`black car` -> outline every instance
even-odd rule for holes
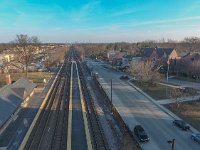
[[[147,134],[141,125],[136,125],[134,129],[134,134],[136,135],[140,142],[148,142],[149,140],[149,138]]]
[[[130,78],[126,75],[123,75],[119,77],[121,78],[119,79],[124,80],[128,80]]]
[[[175,125],[183,130],[189,130],[190,128],[184,121],[180,120],[174,120],[173,123]]]

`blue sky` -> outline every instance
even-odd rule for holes
[[[116,42],[121,41],[130,42],[134,42],[146,40],[157,40],[163,38],[167,39],[168,38],[180,40],[187,36],[196,36],[200,35],[200,0],[0,0],[0,42],[8,42],[15,39],[16,34],[27,34],[31,36],[34,35],[38,36],[43,42]]]

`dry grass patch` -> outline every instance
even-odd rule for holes
[[[174,88],[167,86],[159,84],[151,85],[150,85],[147,83],[140,83],[136,81],[132,80],[134,81],[131,81],[132,83],[138,87],[143,91],[156,100],[166,99],[170,98],[168,94],[167,94],[169,91],[174,89]]]
[[[179,109],[177,109],[176,104],[170,104],[164,106],[166,107],[177,115],[184,120],[190,124],[198,130],[200,131],[200,100],[196,100],[198,101],[186,102],[181,103]]]
[[[52,73],[46,72],[29,72],[28,75],[28,79],[32,81],[37,84],[37,87],[43,87],[44,85],[43,81],[45,77],[46,81],[48,81],[51,77]],[[12,81],[16,81],[22,77],[25,77],[25,73],[12,73],[10,74],[11,76]],[[5,84],[6,86],[5,78],[6,74],[1,74],[0,77],[0,87],[4,86]]]

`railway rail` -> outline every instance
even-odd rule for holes
[[[69,70],[71,65],[70,58],[71,60],[71,55],[69,52],[68,56],[65,57],[65,61],[63,65],[62,65],[52,89],[43,109],[42,108],[41,113],[37,120],[33,129],[24,148],[25,149],[66,149],[67,133],[68,104],[69,90],[69,83],[70,75]],[[66,59],[69,58],[68,60]]]
[[[42,109],[40,110],[41,112],[38,117],[33,127],[30,132],[30,135],[28,136],[24,146],[22,149],[28,149],[32,150],[39,149],[67,149],[68,139],[68,123],[69,111],[70,89],[71,86],[70,83],[73,84],[71,80],[71,72],[72,62],[77,65],[77,70],[79,83],[79,87],[83,96],[83,100],[86,108],[86,113],[87,123],[89,127],[89,134],[92,145],[92,149],[97,150],[107,150],[108,148],[107,144],[105,140],[103,131],[101,127],[95,107],[91,96],[87,86],[83,72],[83,68],[81,67],[81,63],[77,53],[72,49],[66,54],[64,63],[61,67],[58,73],[54,83],[52,86],[50,93],[47,98]],[[71,146],[70,149],[74,149]],[[85,124],[85,119],[84,122]]]
[[[92,141],[93,145],[93,149],[100,150],[107,150],[108,148],[108,144],[106,142],[104,135],[104,133],[99,120],[96,109],[95,108],[93,100],[90,94],[89,90],[87,86],[85,77],[83,73],[84,70],[80,61],[77,53],[75,53],[74,56],[77,63],[79,74],[80,79],[81,83],[82,92],[84,97],[84,100],[86,104],[87,116],[89,120],[90,130],[91,135],[93,140]]]

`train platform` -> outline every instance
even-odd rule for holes
[[[78,75],[77,64],[75,63],[73,63],[71,73],[72,71],[71,84],[71,89],[70,96],[71,94],[70,101],[69,109],[68,128],[68,136],[67,149],[70,150],[75,150],[79,149],[83,150],[92,149],[91,144],[90,136],[89,131],[85,108],[83,100],[82,95],[80,84],[79,76]]]

